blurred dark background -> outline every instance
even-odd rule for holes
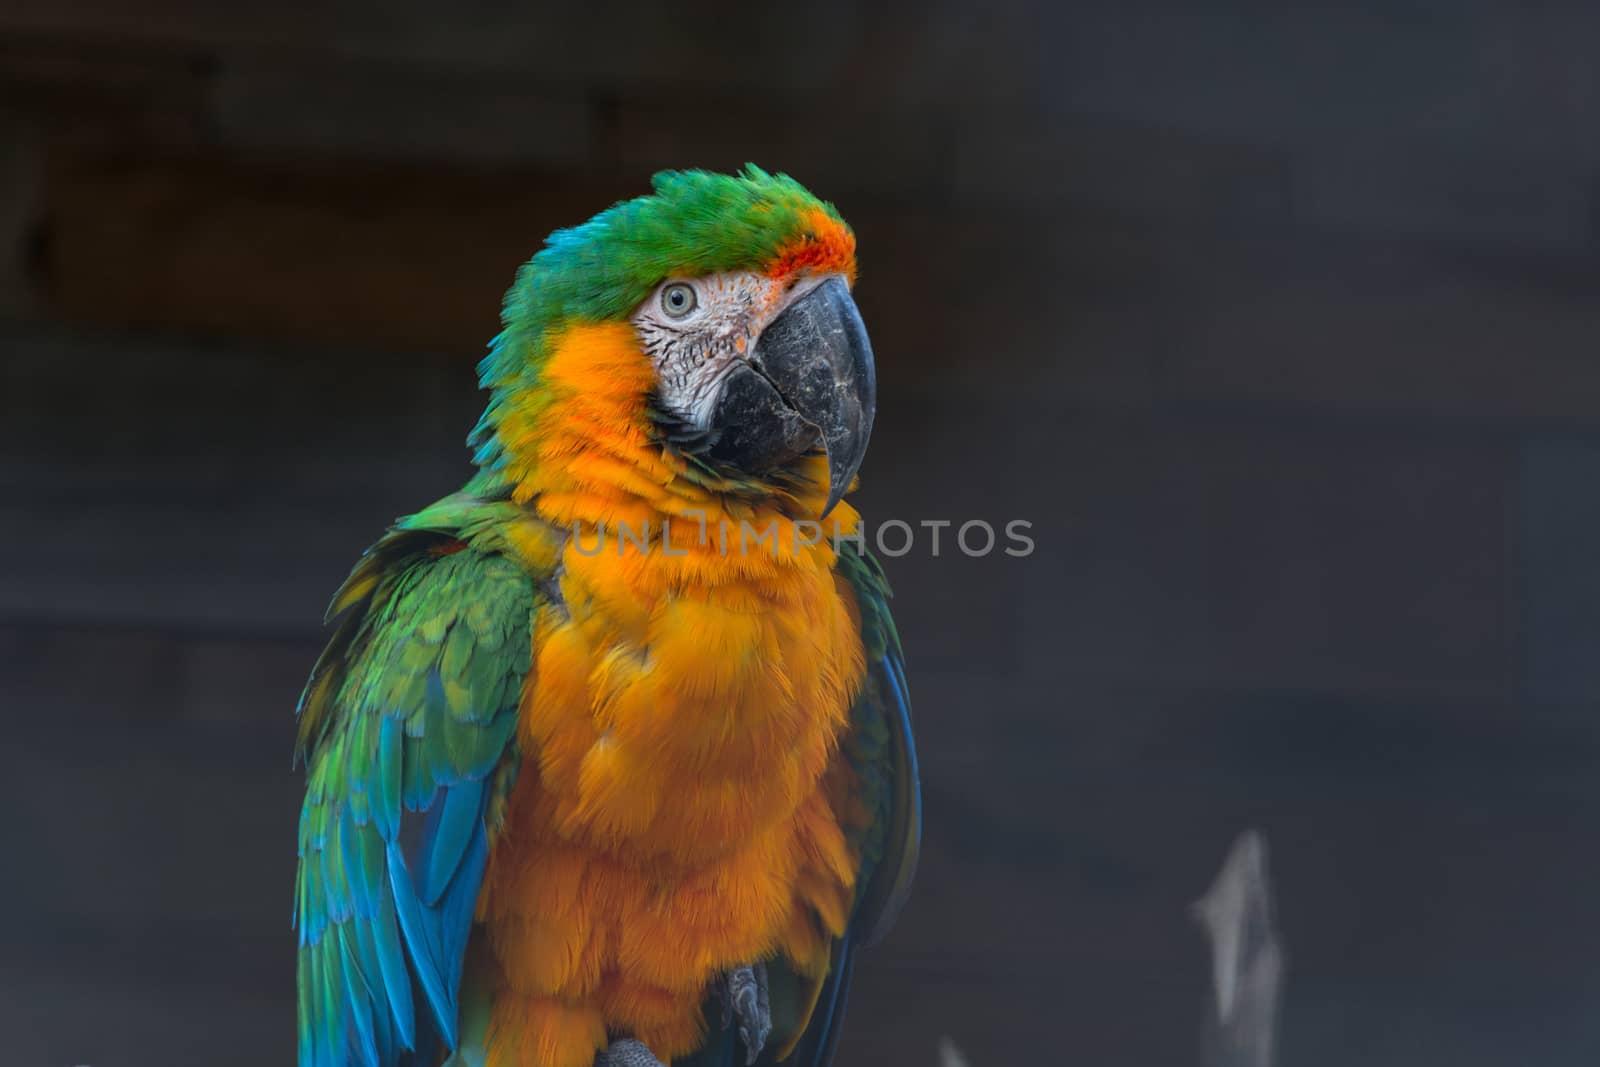
[[[1032,520],[1038,548],[1027,560],[917,551],[890,564],[911,665],[928,805],[924,867],[901,926],[861,967],[840,1067],[933,1065],[935,1038],[950,1033],[976,1066],[1194,1064],[1206,992],[1205,942],[1186,916],[1237,830],[1256,824],[1269,836],[1290,963],[1281,1051],[1286,1067],[1593,1063],[1600,1050],[1600,656],[1600,7],[1574,2],[1289,3],[788,4],[9,0],[0,5],[0,910],[0,1061],[26,1066],[288,1065],[292,1056],[291,876],[300,777],[289,770],[293,703],[319,643],[325,598],[384,523],[457,487],[478,403],[472,373],[513,272],[553,227],[577,223],[671,165],[786,169],[838,204],[861,238],[860,300],[879,354],[883,404],[859,504],[873,519]]]

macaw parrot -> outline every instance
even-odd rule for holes
[[[857,950],[882,935],[908,893],[920,841],[920,798],[902,651],[888,607],[889,588],[845,496],[863,459],[877,406],[874,360],[853,296],[856,238],[835,210],[790,178],[751,167],[734,176],[692,171],[657,174],[652,191],[551,236],[518,274],[479,376],[488,404],[469,440],[477,470],[461,491],[396,522],[359,560],[328,609],[335,627],[299,702],[297,756],[306,766],[295,902],[299,1067],[632,1067],[638,1065],[828,1064],[834,1055]]]

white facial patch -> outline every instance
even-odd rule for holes
[[[699,429],[708,426],[725,376],[753,349],[763,329],[795,300],[823,282],[821,276],[784,281],[753,272],[729,272],[694,278],[673,278],[661,283],[630,316],[643,350],[656,366],[659,400],[666,409]]]

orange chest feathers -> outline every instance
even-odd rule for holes
[[[562,604],[541,607],[535,626],[535,658],[524,689],[519,734],[524,761],[478,907],[503,993],[495,1010],[508,1035],[565,1032],[577,1047],[610,1030],[646,1035],[658,1053],[694,1048],[701,1029],[699,1007],[708,983],[729,968],[783,953],[803,974],[826,966],[828,938],[843,931],[858,864],[839,823],[849,785],[838,745],[865,668],[853,601],[832,575],[832,548],[719,553],[715,546],[689,544],[682,554],[601,548],[587,535],[565,545],[559,582]],[[673,526],[672,541],[694,542],[692,523]]]
[[[788,817],[814,791],[834,751],[863,671],[860,640],[850,606],[831,573],[831,553],[803,553],[797,558],[759,548],[715,558],[722,568],[709,567],[711,552],[645,553],[597,541],[568,544],[561,583],[563,606],[546,608],[538,619],[534,670],[525,690],[521,726],[523,751],[537,753],[541,786],[555,801],[548,830],[625,858],[695,865],[736,851],[776,821]]]

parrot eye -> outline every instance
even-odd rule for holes
[[[694,288],[686,283],[674,283],[664,288],[661,297],[661,305],[664,312],[672,318],[682,318],[695,309],[697,300]]]

